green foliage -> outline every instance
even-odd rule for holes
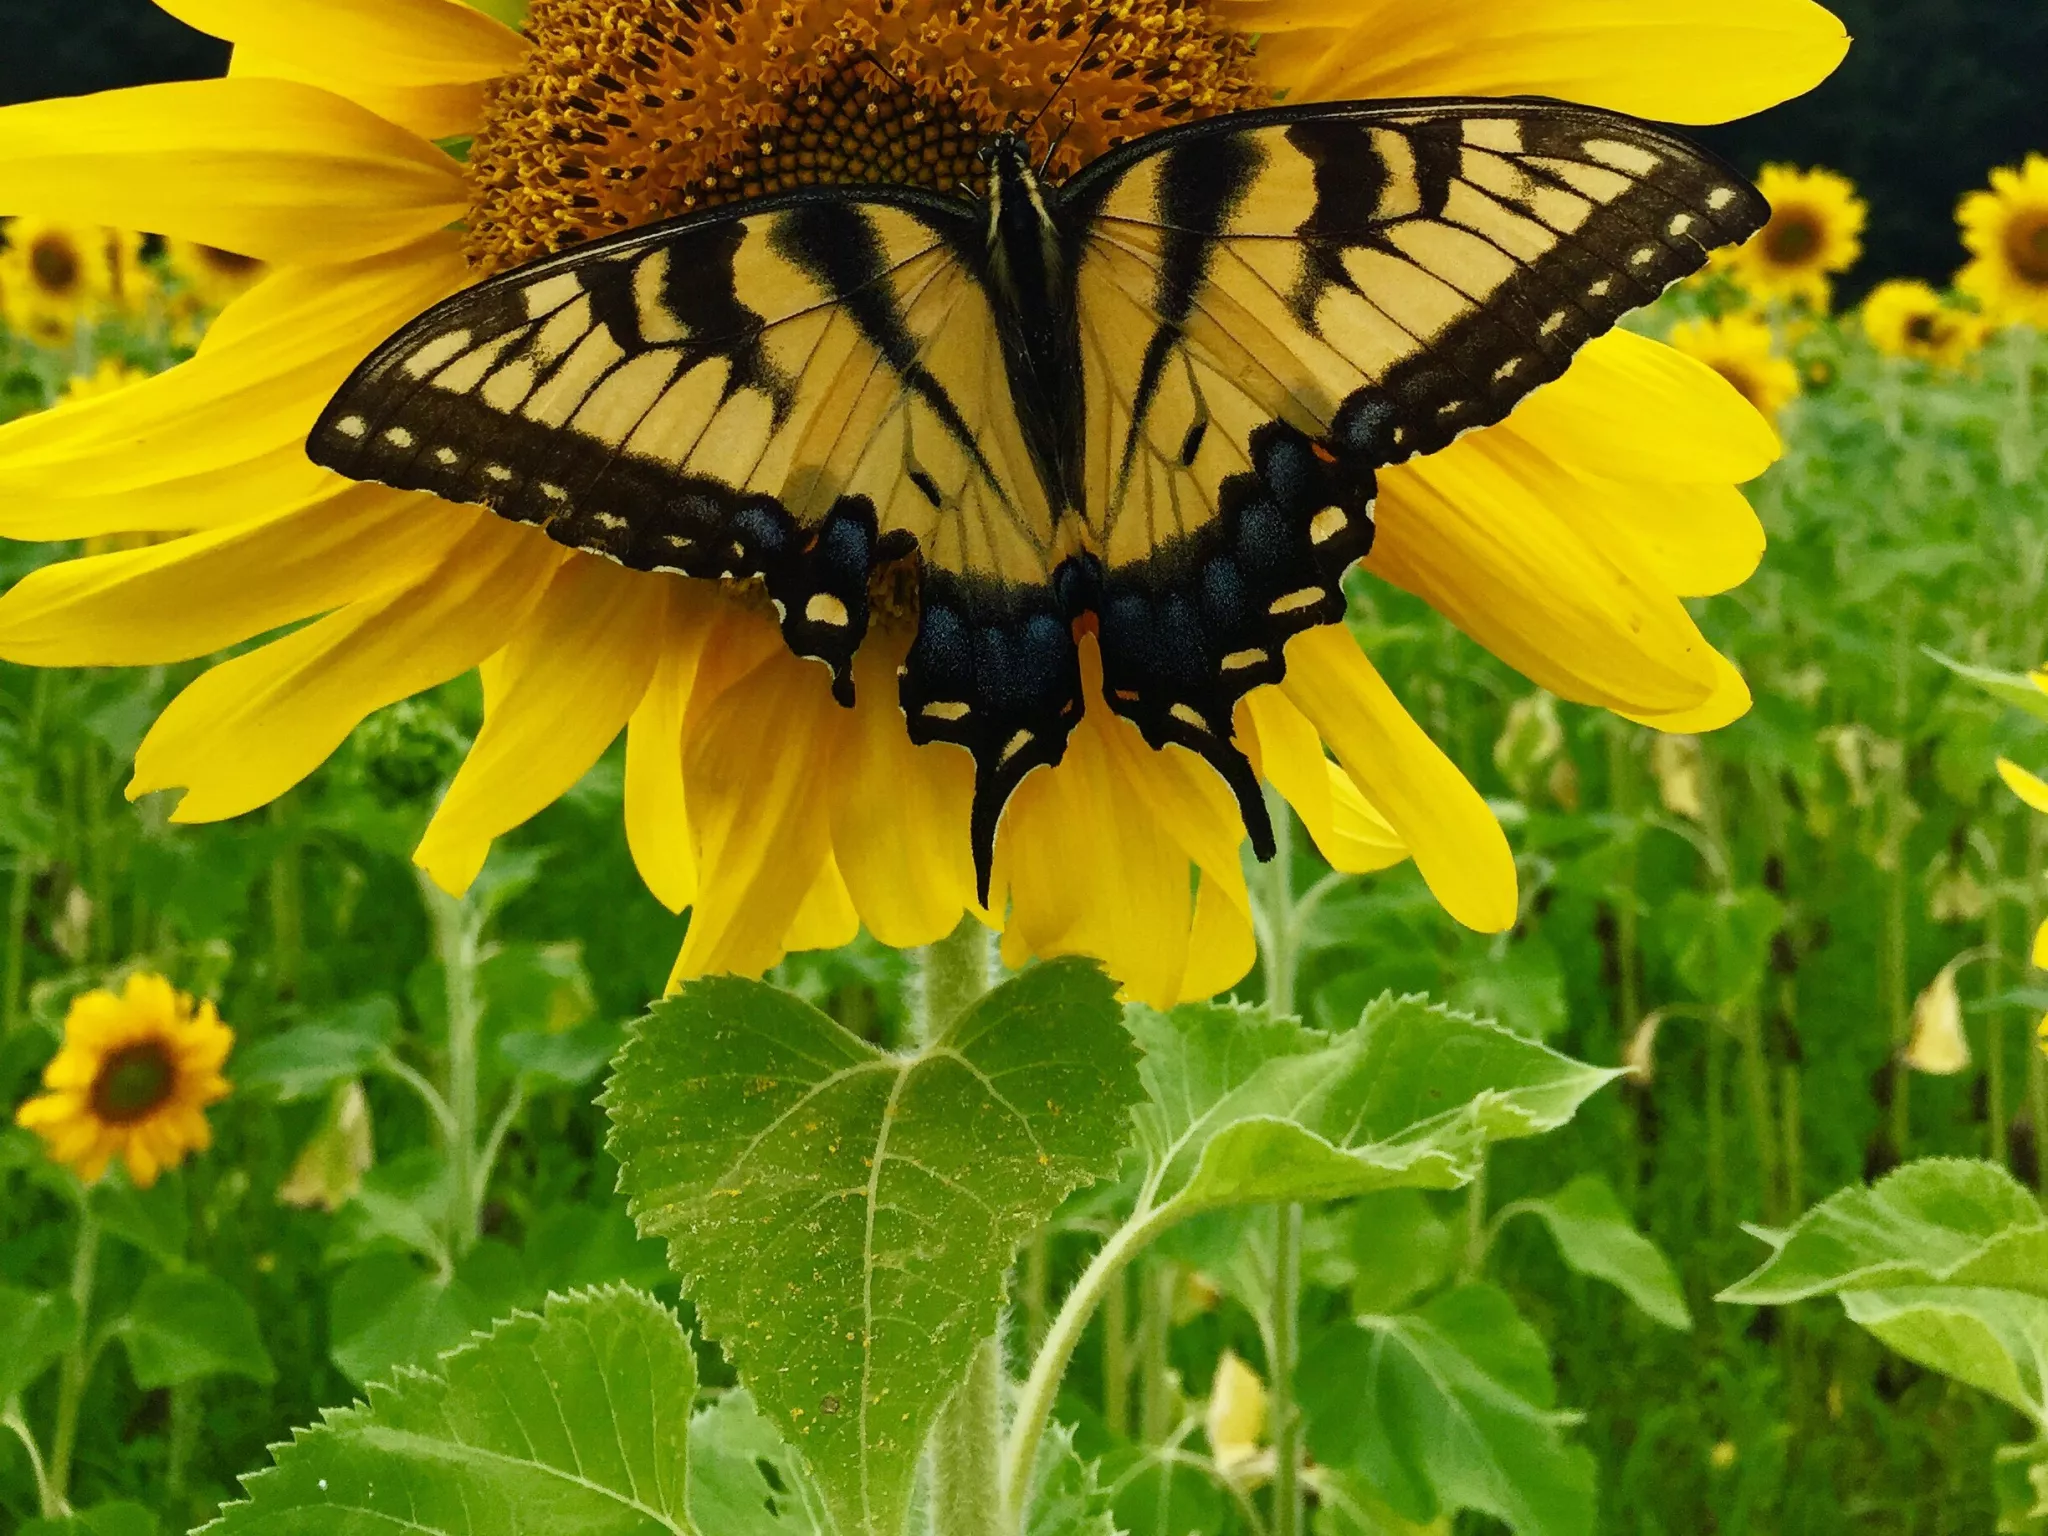
[[[1250,1009],[1217,1005],[1182,1007],[1169,1016],[1134,1009],[1130,1026],[1146,1053],[1142,1071],[1151,1102],[1138,1113],[1139,1134],[1159,1206],[1181,1216],[1228,1205],[1334,1199],[1399,1186],[1450,1187],[1470,1179],[1487,1143],[1541,1133],[1565,1122],[1586,1097],[1616,1075],[1572,1061],[1512,1032],[1412,998],[1387,997],[1370,1005],[1356,1028],[1333,1036]]]
[[[1594,1510],[1594,1468],[1591,1455],[1563,1438],[1575,1415],[1558,1413],[1547,1349],[1505,1294],[1490,1285],[1472,1284],[1445,1291],[1413,1313],[1359,1317],[1309,1341],[1299,1379],[1316,1460],[1356,1477],[1402,1519],[1425,1524],[1446,1510],[1472,1509],[1496,1516],[1525,1536],[1570,1536],[1591,1530]]]
[[[1548,1227],[1565,1262],[1576,1272],[1613,1284],[1647,1315],[1671,1328],[1689,1329],[1693,1322],[1676,1275],[1668,1258],[1632,1224],[1609,1184],[1601,1175],[1582,1174],[1551,1197],[1523,1201],[1516,1208],[1537,1216]]]
[[[0,1286],[0,1406],[14,1399],[61,1355],[74,1346],[79,1330],[78,1312],[70,1296],[62,1293],[38,1293],[11,1286]]]
[[[698,1375],[689,1342],[670,1314],[643,1294],[615,1289],[550,1300],[541,1315],[519,1314],[443,1360],[434,1373],[408,1372],[369,1391],[367,1402],[332,1412],[276,1450],[276,1466],[245,1478],[246,1502],[228,1505],[209,1530],[224,1536],[361,1531],[391,1524],[436,1536],[473,1536],[512,1531],[573,1531],[594,1536],[658,1533],[688,1536],[689,1429]]]
[[[157,1273],[145,1281],[116,1327],[136,1383],[146,1389],[174,1386],[216,1375],[240,1375],[263,1383],[274,1379],[276,1371],[259,1336],[256,1315],[245,1299],[222,1279],[202,1271],[182,1270]]]
[[[893,1055],[870,1046],[801,1001],[762,985],[731,979],[696,981],[659,1006],[632,1032],[606,1095],[623,1186],[643,1233],[664,1237],[687,1292],[758,1400],[801,1448],[844,1530],[892,1534],[901,1527],[926,1433],[998,1317],[1004,1274],[1017,1245],[1074,1188],[1111,1172],[1128,1136],[1127,1106],[1139,1096],[1132,1050],[1106,980],[1091,964],[1063,960],[1034,969],[992,992],[911,1055]]]

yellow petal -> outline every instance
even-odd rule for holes
[[[698,895],[677,967],[679,978],[721,972],[757,976],[782,959],[784,939],[830,858],[827,797],[832,781],[842,715],[817,664],[791,656],[766,617],[746,611],[723,619],[700,664],[700,693],[717,693],[704,704],[693,698],[685,731],[685,781],[691,824],[697,840]],[[757,661],[724,688],[706,674],[731,665],[718,651],[728,647]]]
[[[2037,930],[2032,949],[2032,964],[2037,968],[2048,968],[2048,921],[2044,921]]]
[[[1354,99],[1457,95],[1556,97],[1665,121],[1705,124],[1747,115],[1809,90],[1832,72],[1847,51],[1848,36],[1835,16],[1807,0],[1466,0],[1454,5],[1382,0],[1217,0],[1224,22],[1249,32],[1289,30],[1260,44],[1260,72],[1289,90],[1290,99]]]
[[[1764,555],[1767,540],[1761,523],[1744,495],[1732,485],[1653,484],[1603,479],[1582,475],[1579,495],[1559,512],[1596,544],[1611,549],[1627,547],[1631,564],[1674,594],[1685,597],[1713,595],[1733,589],[1754,574]]]
[[[1625,331],[1612,331],[1583,346],[1564,375],[1530,394],[1494,432],[1521,436],[1559,462],[1592,474],[1623,480],[1739,484],[1758,476],[1781,455],[1781,444],[1769,424],[1720,373],[1672,347]]]
[[[322,67],[318,58],[301,55],[277,56],[245,44],[235,47],[228,72],[230,78],[268,78],[295,81],[332,92],[428,140],[445,140],[475,133],[483,121],[486,87],[482,81],[416,85],[394,85],[353,75],[340,75]]]
[[[1327,862],[1340,872],[1361,873],[1387,868],[1407,857],[1407,851],[1383,817],[1364,799],[1343,769],[1328,760],[1316,729],[1279,687],[1260,687],[1246,696],[1243,705],[1254,728],[1260,772],[1290,804]]]
[[[370,485],[349,485],[339,492],[279,515],[144,548],[62,562],[33,571],[0,599],[0,658],[27,664],[50,666],[146,666],[201,656],[351,601],[426,579],[482,514],[422,495]]]
[[[830,814],[837,869],[863,922],[879,941],[899,950],[938,941],[953,930],[976,897],[969,833],[973,770],[967,752],[944,744],[916,746],[909,741],[898,699],[896,669],[906,647],[876,635],[865,644],[855,661],[856,707],[848,721]]]
[[[576,784],[618,736],[646,692],[662,639],[667,581],[579,553],[566,559],[504,652],[504,669],[481,731],[431,821],[413,859],[448,892],[460,895],[476,879],[495,839],[539,812]]]
[[[1381,472],[1376,538],[1366,567],[1425,600],[1480,643],[1541,686],[1564,698],[1619,709],[1670,711],[1694,707],[1708,697],[1714,684],[1713,653],[1684,608],[1627,547],[1602,547],[1575,528],[1562,510],[1584,493],[1585,482],[1514,438],[1480,431],[1435,455]]]
[[[223,313],[226,335],[193,359],[122,391],[25,417],[0,428],[0,500],[111,494],[249,462],[302,440],[331,393],[377,342],[425,307],[468,280],[453,237],[437,237],[405,251],[364,263],[286,270],[267,279]],[[242,505],[225,495],[216,522],[235,521],[271,507]]]
[[[1129,995],[1161,1008],[1233,984],[1255,958],[1239,858],[1242,829],[1230,791],[1206,764],[1177,746],[1159,752],[1145,745],[1135,726],[1110,712],[1101,696],[1099,651],[1092,637],[1082,644],[1084,696],[1090,702],[1058,767],[1033,771],[1017,789],[999,827],[993,882],[998,910],[1009,895],[1002,953],[1012,966],[1034,957],[1081,953],[1099,958]],[[1198,917],[1188,874],[1191,860],[1200,869],[1202,889],[1215,889],[1201,915],[1202,935],[1215,952],[1195,957],[1190,942]]]
[[[783,940],[783,947],[790,952],[838,948],[853,941],[859,935],[860,921],[847,886],[829,853],[825,862]]]
[[[1712,657],[1715,679],[1713,689],[1703,702],[1693,707],[1661,715],[1623,713],[1625,718],[1665,733],[1689,735],[1720,729],[1745,715],[1754,702],[1743,676],[1728,659],[1715,652]]]
[[[639,707],[629,721],[624,781],[624,814],[628,846],[637,869],[653,895],[672,912],[680,912],[696,900],[697,868],[687,813],[682,758],[684,719],[717,603],[691,583],[679,582],[668,587],[665,631],[656,668]]]
[[[266,804],[315,769],[368,713],[456,676],[502,647],[538,598],[566,552],[535,531],[481,515],[435,571],[413,587],[349,606],[284,638],[212,668],[175,698],[140,745],[129,797],[166,789],[188,789],[172,817],[181,822],[215,821]]]
[[[308,460],[302,442],[295,440],[239,462],[114,491],[73,494],[72,490],[8,489],[4,464],[0,464],[0,537],[26,541],[55,541],[134,532],[181,532],[218,527],[268,509],[299,505],[342,489],[348,482]],[[158,472],[153,465],[112,455],[96,455],[88,459],[103,471],[130,478]]]
[[[1298,635],[1287,643],[1285,694],[1310,720],[1372,804],[1378,807],[1410,852],[1435,897],[1454,918],[1484,933],[1506,930],[1517,918],[1515,863],[1505,837],[1482,797],[1404,710],[1347,630],[1339,626],[1320,626]]]
[[[272,262],[334,262],[381,254],[425,237],[460,217],[466,196],[458,165],[431,143],[334,94],[291,81],[252,78],[175,82],[0,108],[0,211],[155,232],[200,242]]]
[[[483,81],[509,73],[518,66],[527,46],[516,32],[478,10],[455,0],[295,0],[286,7],[273,0],[159,0],[160,7],[195,29],[276,58],[301,62],[338,78],[410,86]]]
[[[2037,811],[2048,813],[2048,782],[2002,756],[1997,762],[1997,770],[2008,788],[2026,804]]]
[[[1257,941],[1241,871],[1234,883],[1218,880],[1204,871],[1198,878],[1187,965],[1175,1001],[1203,1000],[1230,989],[1243,979],[1257,960]]]

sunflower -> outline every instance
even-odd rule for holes
[[[61,220],[24,217],[9,220],[0,234],[6,245],[0,252],[0,294],[8,327],[49,345],[70,340],[80,320],[95,318],[101,307],[115,298],[121,284],[116,265],[119,251],[108,230]]]
[[[1928,284],[1915,280],[1895,280],[1881,282],[1864,300],[1861,316],[1863,329],[1878,350],[1888,355],[1930,362],[1945,368],[1957,368],[1982,345],[1987,328],[1982,316],[1950,305]]]
[[[1769,223],[1746,243],[1718,258],[1752,297],[1761,300],[1796,300],[1825,311],[1829,304],[1831,275],[1845,271],[1859,259],[1867,208],[1848,179],[1828,169],[1805,170],[1777,164],[1763,166],[1756,184],[1773,209]]]
[[[1759,413],[1771,422],[1800,391],[1799,373],[1792,361],[1777,353],[1771,325],[1753,314],[1735,314],[1722,317],[1683,322],[1673,327],[1668,340],[1675,349],[1709,367],[1729,383]]]
[[[1972,260],[1957,274],[1957,287],[1980,300],[1989,318],[1999,324],[2019,322],[2048,329],[2048,156],[2032,152],[2019,168],[2000,168],[1991,173],[1991,188],[1966,194],[1956,214]]]
[[[951,184],[964,147],[1044,106],[1061,78],[1070,158],[1165,124],[1263,102],[1462,93],[1559,96],[1667,120],[1725,120],[1807,89],[1847,47],[1839,22],[1808,0],[1479,0],[1451,9],[1365,0],[1120,0],[1094,41],[1071,0],[696,7],[677,0],[537,0],[524,37],[450,0],[305,0],[286,15],[269,0],[162,0],[236,47],[226,80],[156,86],[0,110],[0,207],[125,222],[260,258],[270,275],[225,310],[196,359],[124,395],[0,430],[0,535],[48,539],[137,526],[197,530],[172,544],[45,568],[0,601],[0,656],[43,665],[136,665],[192,657],[298,625],[204,674],[171,704],[139,750],[130,794],[182,789],[176,820],[210,821],[259,807],[305,776],[369,713],[475,666],[484,669],[487,720],[415,856],[449,890],[473,880],[493,840],[569,789],[624,728],[626,835],[642,876],[661,902],[693,913],[676,973],[761,972],[790,950],[844,943],[861,925],[896,947],[935,941],[977,906],[968,832],[971,767],[965,752],[909,744],[893,681],[910,635],[881,624],[856,657],[857,708],[836,706],[820,669],[789,654],[764,603],[705,582],[625,571],[489,514],[314,472],[303,437],[335,386],[391,330],[449,292],[533,253],[768,186],[873,173]],[[1772,459],[1774,435],[1712,372],[1655,343],[1617,333],[1499,425],[1382,476],[1370,575],[1418,594],[1551,692],[1675,730],[1709,729],[1742,713],[1748,693],[1679,601],[1741,582],[1760,558],[1762,531],[1735,487]],[[988,910],[1010,961],[1075,951],[1100,956],[1133,996],[1162,1004],[1232,986],[1255,960],[1237,804],[1218,777],[1180,748],[1156,751],[1108,708],[1089,707],[1058,768],[1033,772],[1004,811]],[[1289,644],[1287,678],[1241,703],[1238,739],[1338,868],[1372,870],[1410,856],[1447,910],[1474,928],[1503,929],[1517,913],[1513,857],[1485,802],[1410,717],[1344,629],[1321,628]],[[1082,646],[1088,689],[1101,688],[1093,640]],[[432,141],[468,140],[459,163]]]
[[[149,1187],[161,1173],[211,1145],[211,1131],[203,1110],[232,1091],[221,1071],[233,1042],[233,1032],[219,1020],[211,1001],[198,1004],[157,975],[137,973],[129,978],[121,995],[98,989],[75,998],[66,1017],[63,1046],[42,1072],[46,1092],[25,1102],[16,1113],[17,1123],[42,1137],[49,1155],[91,1184],[118,1154],[136,1186]]]

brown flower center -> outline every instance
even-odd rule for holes
[[[1920,313],[1908,318],[1904,328],[1905,336],[1912,342],[1933,346],[1940,338],[1936,317],[1927,313]]]
[[[29,268],[38,286],[51,296],[70,297],[80,281],[81,263],[80,253],[67,237],[53,233],[41,236],[31,244],[28,254]]]
[[[1775,262],[1782,265],[1797,265],[1812,259],[1822,246],[1822,234],[1818,220],[1807,209],[1790,209],[1774,215],[1766,227],[1763,237],[1766,254]]]
[[[790,0],[534,0],[526,30],[533,43],[525,69],[495,85],[469,158],[468,256],[482,270],[498,270],[590,238],[750,196],[803,186],[888,181],[948,190],[979,187],[985,174],[974,151],[1005,126],[1028,127],[1042,151],[1058,140],[1051,174],[1066,175],[1116,142],[1177,122],[1264,103],[1269,97],[1251,76],[1249,43],[1215,23],[1201,5],[1163,0],[1114,0],[1105,8],[1075,0],[876,0],[857,6]],[[1058,87],[1060,101],[1034,126]]]
[[[164,1041],[151,1039],[125,1046],[109,1054],[92,1083],[90,1099],[95,1117],[110,1124],[125,1125],[145,1119],[171,1097],[177,1078],[176,1065]]]
[[[2009,261],[2016,274],[2030,285],[2048,286],[2048,210],[2031,210],[2014,218],[2006,230],[2006,246]]]

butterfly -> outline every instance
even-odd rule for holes
[[[985,198],[900,185],[823,186],[756,198],[625,231],[494,276],[430,309],[376,349],[333,396],[308,438],[311,459],[345,475],[480,505],[634,569],[757,583],[767,593],[791,651],[824,664],[844,705],[882,572],[915,571],[918,624],[898,681],[910,739],[963,745],[976,765],[969,835],[985,904],[1001,810],[1026,773],[1059,762],[1085,705],[1078,633],[1097,633],[1104,700],[1157,750],[1176,742],[1211,763],[1235,794],[1256,853],[1271,856],[1272,830],[1253,768],[1232,736],[1236,700],[1282,677],[1288,637],[1344,615],[1343,572],[1372,547],[1376,473],[1501,419],[1593,337],[1768,219],[1766,202],[1727,165],[1665,131],[1607,111],[1536,99],[1422,99],[1268,107],[1172,127],[1117,146],[1059,185],[1042,178],[1019,134],[989,140]]]

